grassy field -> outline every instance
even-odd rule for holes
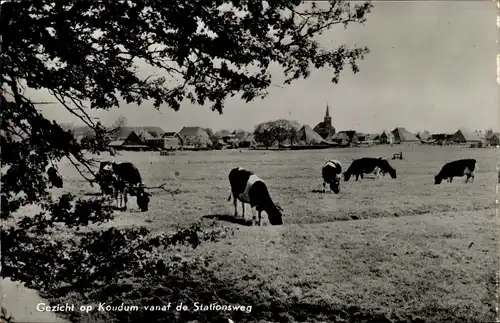
[[[193,256],[211,256],[214,260],[209,267],[213,274],[210,283],[218,299],[253,306],[251,314],[234,314],[233,318],[243,322],[277,321],[282,322],[308,321],[313,322],[491,322],[496,318],[498,255],[498,224],[495,212],[498,152],[494,150],[445,147],[401,147],[395,146],[301,151],[253,151],[247,150],[179,153],[175,156],[161,156],[151,153],[122,153],[116,160],[133,162],[139,169],[147,186],[155,186],[167,182],[166,187],[177,194],[155,189],[149,212],[139,213],[134,199],[130,200],[130,210],[122,213],[109,225],[118,226],[144,225],[159,231],[172,231],[200,220],[238,228],[234,236],[217,243],[208,243],[191,252]],[[254,171],[268,184],[271,197],[285,209],[284,226],[245,227],[232,218],[233,205],[226,201],[229,194],[228,172],[237,165]],[[316,193],[321,187],[321,167],[327,159],[338,159],[346,170],[353,159],[361,157],[390,157],[399,150],[403,152],[405,160],[389,161],[397,171],[397,180],[386,176],[378,180],[367,178],[360,182],[342,182],[342,191],[339,195]],[[464,184],[465,178],[455,178],[453,183],[433,184],[433,177],[446,161],[468,157],[477,159],[478,169],[474,183]],[[65,189],[77,193],[96,192],[66,164],[60,169],[65,179]],[[189,298],[196,302],[196,289]],[[201,275],[192,279],[204,280]]]

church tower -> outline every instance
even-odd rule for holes
[[[327,103],[326,108],[326,113],[324,119],[324,125],[325,133],[327,134],[326,138],[327,140],[331,140],[332,132],[332,127],[331,118],[329,114],[329,107]]]

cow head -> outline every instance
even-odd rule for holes
[[[391,178],[395,179],[396,178],[397,178],[396,170],[391,166],[387,160],[383,159],[382,158],[380,167],[382,171],[390,174]]]
[[[340,184],[341,180],[340,175],[336,175],[330,182],[329,185],[331,190],[336,194],[338,194],[340,191]]]
[[[435,175],[437,176],[434,176],[434,184],[441,184],[442,180],[442,179],[439,175]]]
[[[348,171],[347,171],[343,173],[344,177],[344,181],[348,181],[350,179],[351,175]]]
[[[389,173],[392,179],[396,179],[397,178],[397,174],[395,169],[391,167],[391,168],[386,171],[384,169],[384,173],[387,172]]]
[[[269,223],[272,225],[283,225],[283,218],[282,220],[283,215],[283,213],[282,215],[283,210],[279,205],[275,205],[275,208],[270,209],[267,213],[268,213]]]
[[[136,191],[137,201],[138,206],[142,212],[144,212],[148,211],[149,201],[150,203],[150,198],[151,194],[145,191],[145,189],[143,185],[142,185],[138,187]]]

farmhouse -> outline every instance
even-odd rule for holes
[[[404,127],[396,127],[392,132],[394,136],[394,142],[397,143],[416,143],[420,142],[420,139],[415,135],[406,130]]]
[[[176,150],[181,148],[182,144],[182,139],[178,133],[174,132],[165,132],[162,136],[161,138],[151,138],[153,137],[146,139],[146,141],[147,145],[153,148],[155,148],[163,150]]]
[[[183,148],[192,149],[200,149],[200,148],[204,149],[214,146],[207,132],[203,128],[196,126],[188,127],[184,126],[178,134],[182,138]]]
[[[434,143],[439,145],[443,145],[447,144],[449,139],[452,135],[444,133],[434,133],[436,134],[431,134],[430,141]]]
[[[325,142],[323,138],[308,125],[304,125],[298,130],[296,139],[298,144],[301,145],[315,145],[320,144]]]
[[[335,133],[335,129],[332,125],[331,118],[329,114],[329,107],[327,104],[326,109],[326,113],[324,119],[324,121],[319,123],[314,127],[314,131],[317,133],[324,139],[331,141],[332,137]]]
[[[492,146],[496,146],[500,145],[500,133],[490,133],[485,136],[485,141],[488,145]]]
[[[355,142],[357,142],[357,138],[356,131],[354,130],[349,130],[345,131],[340,131],[336,133],[335,134],[332,138],[332,141],[336,142],[340,144],[349,144]]]
[[[133,131],[140,137],[154,137],[159,138],[163,135],[164,131],[161,127],[138,126],[126,126],[118,128],[114,135],[115,140],[125,140]]]
[[[145,144],[137,134],[133,131],[123,140],[117,140],[113,141],[108,145],[110,148],[114,148],[116,150],[127,150],[138,151],[149,150],[149,146]]]
[[[416,137],[420,139],[422,141],[426,141],[430,139],[431,138],[431,134],[427,131],[425,131],[417,133]]]
[[[375,134],[370,134],[356,133],[357,141],[360,145],[365,146],[373,145],[375,142],[375,138],[378,136]]]
[[[481,144],[482,140],[477,132],[473,132],[468,130],[464,128],[462,128],[456,131],[448,140],[455,143],[479,144]]]
[[[394,142],[394,136],[392,133],[385,130],[380,135],[374,138],[374,140],[378,141],[379,144],[393,144]]]

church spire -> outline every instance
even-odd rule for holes
[[[329,117],[329,106],[327,103],[326,108],[326,113],[325,117]]]

